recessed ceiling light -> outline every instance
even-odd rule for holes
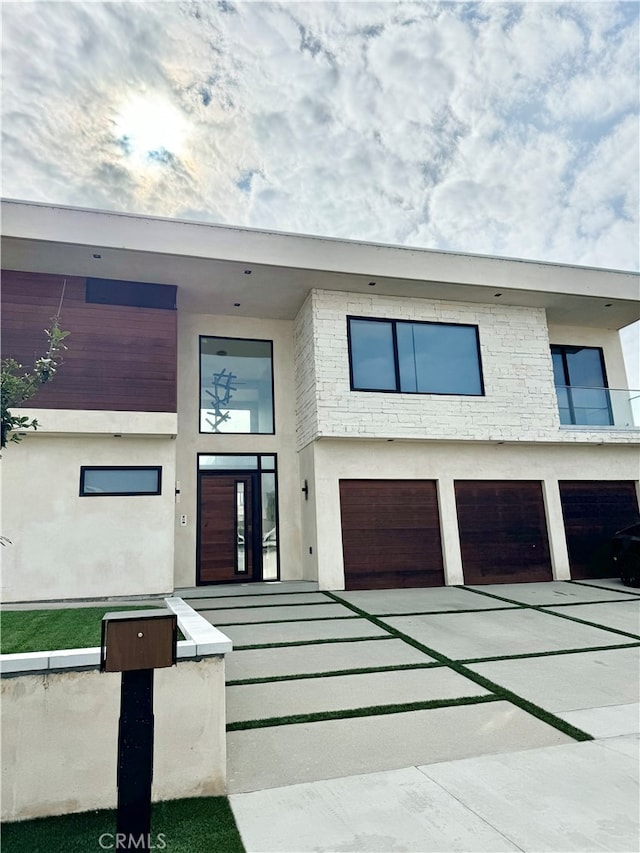
[[[102,255],[98,253],[94,253],[93,256],[94,259],[101,259]]]
[[[244,272],[245,275],[249,275],[252,274],[252,270],[248,269],[245,269]]]

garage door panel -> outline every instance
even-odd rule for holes
[[[455,487],[464,577],[466,584],[545,581],[553,579],[541,483],[537,481],[455,481]]]
[[[344,563],[346,589],[388,588],[401,587],[438,586],[444,584],[444,577],[436,486],[434,481],[358,480],[341,480],[340,488]]]
[[[352,590],[377,589],[410,588],[442,586],[443,580],[441,572],[437,571],[430,572],[424,569],[418,577],[415,571],[403,571],[376,569],[375,574],[369,570],[364,573],[351,573],[347,589]]]
[[[561,481],[559,485],[569,557],[571,578],[578,579],[613,577],[617,574],[610,562],[610,540],[615,531],[640,521],[635,481]]]

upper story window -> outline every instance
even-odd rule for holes
[[[216,337],[200,337],[200,433],[274,433],[273,376],[272,341]]]
[[[551,345],[551,351],[561,424],[605,426],[614,424],[610,393],[608,389],[602,349],[597,347],[590,347],[563,345]]]
[[[484,395],[480,354],[478,328],[473,325],[425,322],[412,322],[376,319],[366,319],[349,317],[348,324],[351,390],[464,395]]]

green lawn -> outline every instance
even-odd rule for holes
[[[176,800],[154,804],[152,808],[151,850],[164,850],[168,853],[245,853],[230,805],[225,797]],[[5,853],[89,853],[115,849],[116,812],[112,810],[97,811],[4,824],[2,830],[2,848]]]
[[[129,607],[122,607],[115,603],[108,606],[75,608],[15,611],[2,611],[0,618],[1,635],[0,642],[0,654],[58,650],[59,649],[96,647],[101,645],[101,620],[105,613],[129,610],[148,610],[157,608],[151,606]]]

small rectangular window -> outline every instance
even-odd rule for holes
[[[176,300],[177,286],[140,282],[92,278],[88,278],[86,284],[86,302],[91,303],[171,310],[176,310]]]
[[[116,496],[161,495],[161,466],[135,467],[131,466],[113,467],[99,466],[91,467],[82,465],[80,476],[80,496]]]
[[[484,395],[478,331],[476,325],[353,318],[348,318],[349,349],[352,390],[371,391],[389,391],[407,393],[462,395]]]

